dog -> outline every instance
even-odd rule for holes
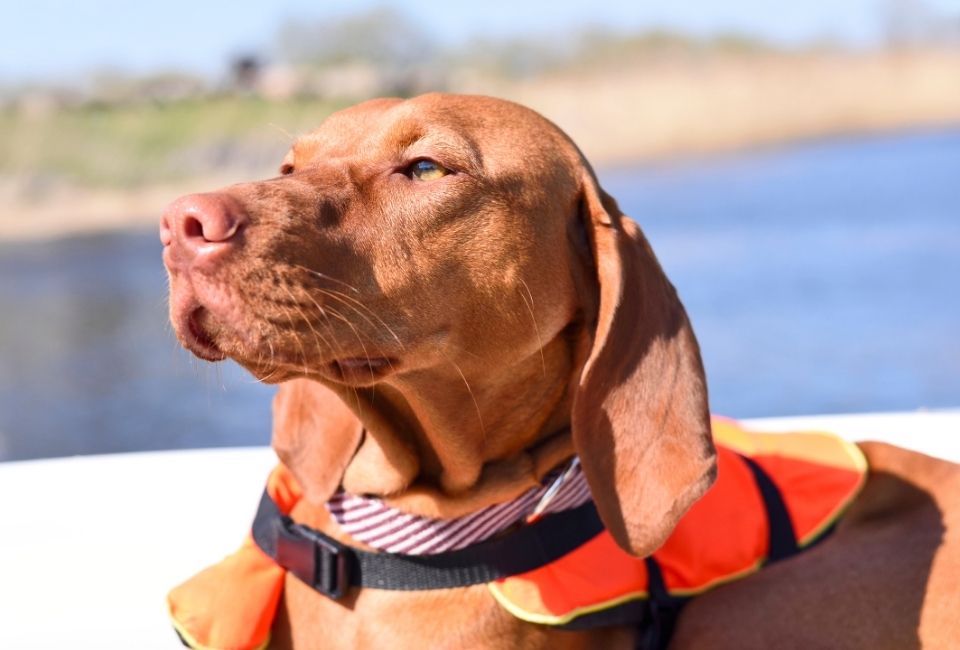
[[[284,517],[353,549],[377,549],[350,534],[329,504],[334,495],[356,495],[399,513],[431,520],[455,520],[513,500],[571,472],[575,457],[606,535],[631,557],[646,558],[663,545],[685,514],[712,488],[718,465],[698,344],[681,303],[641,231],[602,189],[585,157],[560,129],[527,107],[488,97],[429,94],[407,100],[375,99],[336,113],[292,144],[276,178],[179,198],[164,211],[160,231],[170,283],[170,317],[181,344],[203,360],[233,359],[261,381],[280,385],[274,404],[273,445],[297,495]],[[960,470],[950,463],[882,444],[864,443],[858,448],[871,467],[866,481],[830,536],[810,550],[699,596],[685,605],[671,632],[650,643],[634,625],[619,623],[573,630],[523,621],[499,604],[486,585],[410,590],[350,588],[332,598],[286,572],[276,611],[268,622],[271,648],[628,648],[667,644],[676,648],[861,648],[960,647]]]

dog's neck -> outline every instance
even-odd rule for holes
[[[455,359],[428,370],[406,373],[355,394],[347,390],[337,391],[364,423],[365,433],[358,450],[347,467],[341,484],[348,493],[382,496],[393,507],[424,516],[444,518],[461,516],[486,506],[510,500],[538,484],[549,471],[574,454],[570,437],[571,379],[578,362],[577,342],[563,333],[532,354],[510,366],[474,376],[463,372]]]

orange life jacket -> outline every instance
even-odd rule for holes
[[[824,535],[862,488],[867,470],[865,458],[857,446],[827,433],[764,434],[745,431],[732,421],[716,418],[712,426],[718,453],[718,477],[713,487],[686,513],[664,545],[649,558],[637,558],[622,551],[605,530],[581,546],[539,569],[488,583],[493,597],[512,615],[532,623],[567,627],[588,627],[619,622],[617,613],[660,594],[678,601],[755,572],[769,559],[771,530],[767,509],[751,464],[756,464],[776,485],[799,548],[808,547]],[[169,611],[177,632],[189,647],[243,650],[266,647],[287,572],[247,537],[240,550],[174,589],[168,596]],[[289,513],[302,494],[290,471],[280,464],[268,478],[267,492],[283,513]]]

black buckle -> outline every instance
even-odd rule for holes
[[[334,600],[340,599],[349,586],[347,555],[349,548],[333,539],[319,534],[308,528],[292,522],[288,517],[284,517],[283,525],[279,526],[276,546],[277,562],[313,588]]]

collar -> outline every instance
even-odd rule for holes
[[[546,566],[599,534],[603,529],[577,461],[573,460],[545,485],[526,492],[514,501],[489,507],[465,517],[448,521],[406,516],[374,499],[353,502],[349,496],[335,500],[328,507],[348,523],[366,521],[368,525],[357,524],[356,539],[366,542],[359,535],[382,542],[381,550],[370,552],[344,544],[326,534],[292,520],[267,489],[264,493],[252,529],[253,540],[267,556],[321,593],[338,600],[350,587],[369,587],[392,590],[417,590],[462,587],[490,582]],[[519,522],[524,524],[507,533],[501,532]],[[408,552],[387,550],[400,547]]]
[[[326,505],[332,517],[342,529],[354,539],[379,551],[412,555],[428,555],[462,549],[492,538],[523,522],[530,523],[545,515],[578,507],[590,500],[590,491],[578,460],[575,456],[571,461],[547,475],[543,485],[532,488],[511,501],[490,506],[465,516],[454,519],[437,519],[410,514],[389,506],[377,498],[352,495],[342,491],[337,492]]]

